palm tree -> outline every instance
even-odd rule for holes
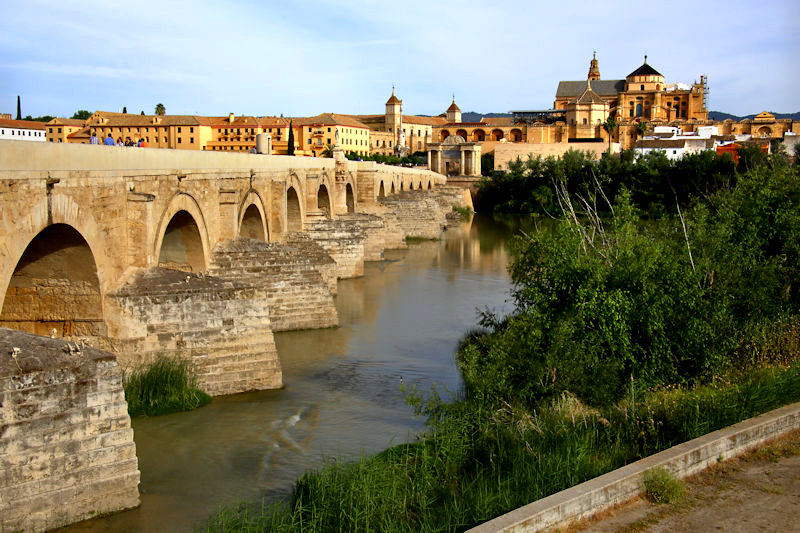
[[[611,149],[612,135],[613,131],[617,129],[618,125],[616,121],[613,116],[609,116],[606,121],[601,124],[603,129],[608,135],[608,142],[609,144],[608,151],[610,155]]]
[[[322,155],[324,157],[333,158],[334,146],[329,143],[323,148]]]
[[[637,141],[640,136],[642,136],[647,132],[648,128],[648,123],[645,121],[641,121],[636,124],[636,131],[635,129]]]
[[[162,116],[165,115],[165,107],[162,103],[158,103],[155,107],[155,111],[156,115]]]

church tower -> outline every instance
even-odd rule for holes
[[[385,123],[385,131],[386,131],[396,134],[402,128],[402,101],[396,97],[394,88],[393,86],[391,98],[386,102]]]
[[[453,97],[453,100],[450,106],[446,111],[446,118],[448,123],[460,123],[462,119],[461,116],[461,110],[456,104]]]
[[[590,67],[588,75],[588,80],[592,81],[600,79],[600,74],[599,69],[598,62],[596,58],[596,52],[593,52],[593,58],[590,63]]]

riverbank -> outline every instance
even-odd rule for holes
[[[795,431],[743,455],[712,466],[707,470],[685,480],[686,496],[671,504],[654,504],[645,499],[638,499],[594,518],[566,529],[564,533],[577,533],[587,531],[595,533],[628,532],[700,532],[716,530],[747,533],[766,530],[783,531],[797,530],[800,523],[800,463],[800,431]]]

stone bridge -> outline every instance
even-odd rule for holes
[[[192,359],[202,388],[213,395],[282,386],[282,376],[271,332],[278,330],[330,327],[339,324],[333,300],[337,279],[362,275],[364,261],[380,259],[385,248],[403,247],[405,236],[437,238],[453,205],[472,207],[468,192],[446,185],[445,177],[431,171],[329,159],[6,141],[0,141],[0,326],[51,337],[82,341],[116,354],[123,368],[149,361],[160,354]]]

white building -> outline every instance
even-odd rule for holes
[[[684,133],[681,128],[672,126],[656,126],[652,135],[644,136],[642,140],[636,142],[634,146],[635,152],[642,155],[655,151],[664,151],[670,160],[681,159],[686,153],[695,153],[705,150],[714,150],[719,143],[714,137],[719,137],[718,126],[699,126],[696,132]]]
[[[3,119],[0,119],[0,139],[7,140],[33,141],[46,142],[46,125],[42,122],[34,121]]]

